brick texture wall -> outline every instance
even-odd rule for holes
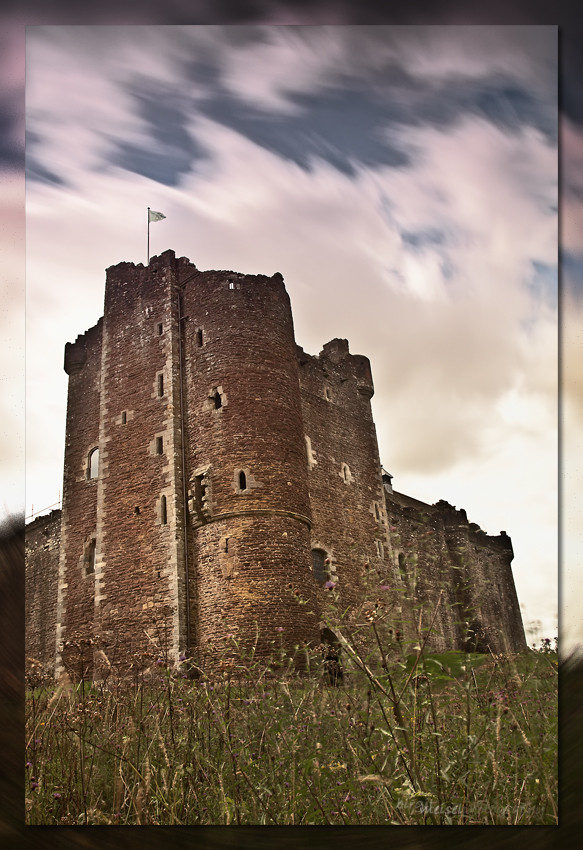
[[[184,286],[186,411],[188,455],[189,501],[196,561],[196,603],[194,609],[200,644],[208,648],[225,628],[247,646],[255,641],[258,627],[261,647],[276,637],[290,647],[304,639],[318,639],[316,588],[311,576],[310,543],[311,514],[308,487],[308,471],[291,309],[281,276],[247,275],[220,271],[200,273]],[[288,587],[290,582],[310,604],[302,605]]]
[[[432,624],[428,646],[437,651],[454,648],[498,652],[516,652],[525,648],[526,642],[511,567],[513,552],[510,539],[504,532],[497,536],[489,536],[473,523],[469,523],[464,510],[457,510],[443,500],[431,506],[398,492],[386,493],[386,506],[395,565],[394,580],[403,607],[403,627],[406,639],[416,643],[419,620],[419,605],[422,605],[422,637]]]
[[[79,638],[95,638],[110,661],[127,668],[161,655],[176,661],[182,652],[214,653],[225,634],[248,648],[257,641],[262,652],[273,640],[290,648],[304,641],[318,642],[327,596],[325,580],[334,581],[343,605],[359,601],[366,571],[372,567],[392,587],[401,609],[402,629],[414,640],[414,605],[425,601],[430,612],[440,599],[431,646],[437,649],[465,646],[464,619],[470,622],[478,647],[520,649],[525,643],[511,570],[512,548],[508,536],[490,537],[445,502],[431,507],[401,494],[385,492],[370,401],[374,391],[369,359],[350,353],[347,340],[331,339],[315,357],[296,346],[290,304],[281,275],[245,275],[230,271],[199,271],[188,259],[167,251],[147,266],[122,263],[107,269],[104,318],[64,350],[69,382],[62,517],[37,520],[27,530],[27,614],[29,621],[27,652],[42,659],[52,658],[58,645],[57,670],[97,676],[104,656],[78,644]],[[91,474],[90,457],[95,448],[99,453],[98,475]],[[313,572],[312,551],[322,560]]]
[[[93,636],[95,593],[95,573],[91,559],[91,546],[96,537],[97,523],[97,494],[99,477],[89,478],[89,458],[92,451],[100,446],[99,431],[101,369],[102,319],[96,325],[78,338],[75,343],[66,345],[64,367],[69,377],[62,506],[61,542],[58,581],[56,638],[59,643],[80,638],[89,639]],[[77,653],[66,648],[63,655],[57,654],[57,672],[73,664],[77,665]],[[90,662],[87,672],[91,672]]]
[[[25,545],[26,571],[25,606],[26,637],[25,650],[27,659],[34,659],[47,668],[54,666],[55,656],[57,586],[61,533],[61,511],[53,511],[49,514],[38,518],[27,526]]]
[[[370,403],[374,391],[369,361],[364,357],[350,354],[347,340],[336,339],[326,344],[318,357],[308,355],[300,348],[298,352],[303,417],[308,456],[310,497],[314,523],[312,531],[311,546],[326,553],[326,568],[329,578],[334,581],[343,602],[354,604],[360,593],[360,577],[365,563],[374,563],[380,572],[390,568],[390,541],[387,534],[386,512],[376,434]]]

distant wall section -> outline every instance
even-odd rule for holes
[[[26,658],[40,662],[45,668],[54,668],[55,657],[57,590],[61,533],[61,510],[56,510],[47,515],[39,517],[26,527],[25,544],[26,569],[25,576],[25,616],[26,628],[25,648]]]

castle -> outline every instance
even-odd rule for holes
[[[230,634],[263,652],[276,635],[288,647],[303,641],[319,642],[331,582],[345,607],[357,604],[367,568],[401,592],[403,629],[407,634],[406,598],[434,605],[440,597],[429,645],[435,650],[467,648],[469,623],[472,646],[480,651],[520,651],[526,644],[511,568],[512,544],[505,532],[492,538],[445,501],[430,506],[393,490],[391,476],[381,468],[370,400],[374,392],[369,359],[349,352],[347,340],[333,339],[314,357],[295,343],[290,302],[281,276],[248,275],[225,271],[202,271],[169,249],[145,266],[124,262],[107,269],[104,314],[97,324],[65,347],[65,368],[69,381],[62,508],[27,525],[27,655],[53,665],[57,676],[67,667],[67,641],[98,634],[101,642],[122,658],[159,643],[162,633],[171,660],[213,645],[219,635]]]

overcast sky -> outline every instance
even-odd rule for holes
[[[525,623],[540,619],[544,636],[556,634],[557,556],[557,35],[556,27],[29,27],[27,31],[27,414],[27,514],[56,502],[61,488],[67,379],[62,367],[64,344],[96,323],[103,310],[105,268],[120,261],[146,261],[146,207],[164,212],[166,220],[151,225],[151,255],[171,248],[201,268],[283,275],[292,301],[297,342],[313,355],[332,337],[347,337],[352,352],[370,357],[376,389],[373,405],[382,463],[394,476],[395,489],[431,503],[446,498],[492,535],[506,529],[515,543],[514,574]]]

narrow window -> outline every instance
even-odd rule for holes
[[[239,476],[239,489],[242,490],[246,490],[247,487],[246,476],[244,471],[240,471]]]
[[[320,549],[312,549],[312,569],[315,580],[320,584],[324,584],[328,578],[328,574],[325,566],[325,562],[327,557],[326,552]]]
[[[196,335],[197,343],[198,347],[202,347],[203,343],[203,331],[202,329],[198,329]]]
[[[405,558],[404,553],[400,552],[398,556],[398,562],[400,575],[402,580],[406,580],[406,573]]]
[[[164,324],[160,323],[157,325],[157,329],[158,335],[162,335],[163,331],[163,325]]]
[[[225,550],[224,548],[225,553],[228,553],[229,549],[229,538],[226,538],[225,541]]]
[[[158,396],[161,397],[164,395],[164,379],[163,374],[159,374],[161,375],[158,375]]]
[[[161,525],[167,525],[167,501],[166,496],[163,495],[161,498]]]
[[[331,398],[331,392],[329,388],[326,388],[325,391],[325,396],[327,400],[330,400]]]
[[[380,558],[384,558],[384,549],[383,545],[381,541],[377,540],[376,543],[377,553]]]
[[[139,506],[135,506],[134,511],[135,515],[140,515],[140,508]]]
[[[88,479],[94,479],[98,477],[99,463],[99,449],[94,447],[89,454],[88,459],[87,475]]]
[[[123,411],[121,415],[121,424],[124,425],[127,423],[127,412],[125,411]]]
[[[234,282],[230,281],[229,284],[229,288],[230,290],[234,290],[235,289],[235,285]]]
[[[381,519],[378,503],[375,502],[374,505],[376,519],[379,520]]]
[[[222,406],[222,401],[221,396],[218,390],[217,390],[214,395],[214,405],[215,409],[220,409]]]
[[[158,436],[157,438],[156,436],[156,454],[159,455],[163,454],[163,438],[162,436]]]
[[[207,486],[205,477],[204,473],[195,477],[195,498],[197,502],[202,503],[206,497],[206,492]]]
[[[87,567],[86,571],[88,575],[95,572],[96,558],[96,540],[92,539],[90,543],[89,548],[87,555]]]

